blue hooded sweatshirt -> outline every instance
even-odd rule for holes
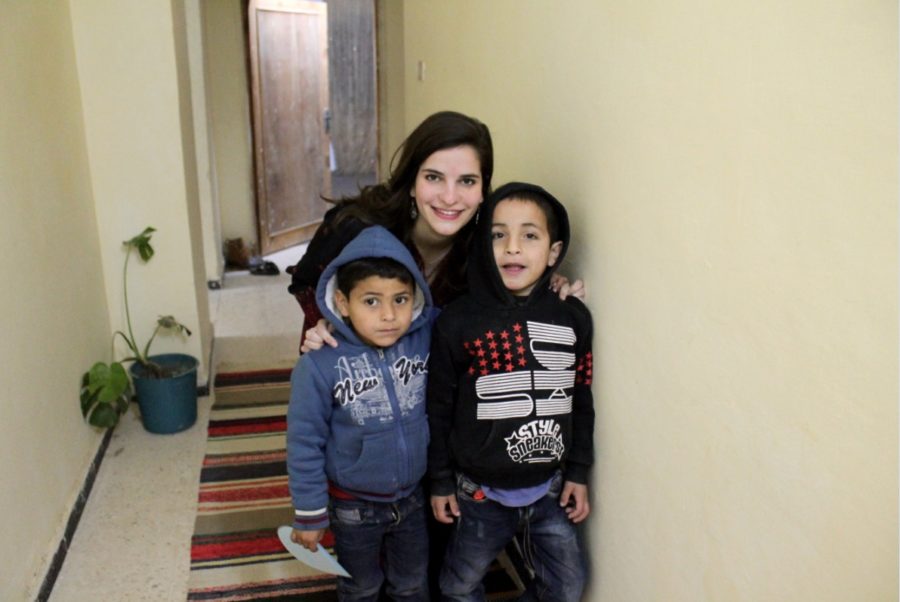
[[[287,435],[287,458],[290,488],[295,512],[294,527],[305,531],[328,527],[329,483],[345,493],[362,499],[389,502],[411,495],[426,471],[429,436],[425,399],[427,368],[432,324],[438,312],[433,306],[428,285],[407,248],[383,227],[373,226],[361,231],[325,269],[317,286],[316,299],[323,316],[334,325],[338,348],[326,346],[301,356],[292,373]],[[354,260],[374,257],[386,257],[396,260],[409,269],[416,283],[412,322],[407,332],[392,347],[378,348],[363,343],[350,326],[343,321],[334,303],[337,268]]]

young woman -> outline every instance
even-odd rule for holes
[[[356,197],[341,199],[328,211],[302,259],[287,271],[293,276],[289,291],[295,295],[304,313],[304,331],[301,335],[301,353],[325,345],[337,346],[315,303],[315,288],[323,269],[360,230],[374,223],[386,227],[408,247],[428,280],[436,306],[443,306],[466,290],[466,256],[479,206],[490,190],[493,167],[493,152],[490,131],[480,121],[457,112],[443,111],[428,116],[408,137],[395,154],[396,163],[387,182],[363,188]],[[564,298],[569,293],[583,298],[584,288],[580,280],[570,285],[564,277],[557,277],[552,286]]]

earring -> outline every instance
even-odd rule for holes
[[[411,199],[410,208],[410,215],[411,219],[415,220],[418,216],[418,212],[416,204],[414,199]]]

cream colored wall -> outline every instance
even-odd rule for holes
[[[160,335],[154,342],[152,352],[182,351],[201,359],[200,384],[207,382],[211,330],[205,289],[197,284],[205,282],[199,245],[196,181],[190,113],[190,93],[186,78],[178,69],[187,63],[183,42],[183,16],[173,15],[173,8],[183,10],[179,3],[149,3],[136,0],[111,3],[100,0],[71,3],[72,19],[88,149],[111,324],[114,329],[125,327],[121,289],[124,254],[121,242],[151,225],[157,229],[152,238],[156,254],[146,265],[133,260],[129,269],[129,293],[134,331],[140,342],[148,339],[160,314],[171,314],[197,333],[185,341],[178,337]]]
[[[202,0],[205,34],[208,86],[207,91],[211,133],[214,151],[213,159],[220,211],[221,235],[224,239],[242,237],[246,243],[258,244],[254,195],[252,143],[249,117],[250,113],[249,83],[244,49],[245,43],[242,23],[241,0]]]
[[[192,78],[192,71],[201,67],[191,55],[190,38],[195,38],[197,32],[188,30],[200,24],[187,13],[197,17],[196,0],[172,0],[172,18],[178,104],[179,128],[182,161],[185,208],[187,212],[188,240],[184,241],[189,249],[191,262],[190,281],[196,306],[197,339],[200,344],[200,357],[211,361],[213,330],[210,315],[207,282],[206,262],[208,247],[203,228],[203,219],[210,219],[209,204],[212,199],[207,196],[207,173],[199,174],[201,161],[208,146],[208,138],[202,138],[206,133],[204,128],[195,127],[195,110],[198,124],[206,120],[206,112],[193,102],[193,91],[197,84],[196,72]],[[205,365],[198,373],[199,378],[207,379],[212,366]]]
[[[408,133],[405,119],[404,90],[406,71],[404,65],[403,0],[376,0],[376,33],[378,82],[378,122],[379,147],[378,166],[381,179],[388,179],[391,157]]]
[[[18,0],[6,4],[0,26],[0,195],[4,214],[0,222],[0,279],[3,283],[0,312],[4,317],[0,361],[0,405],[3,417],[0,423],[0,526],[0,600],[34,600],[99,442],[99,435],[83,423],[77,397],[81,374],[94,362],[109,355],[109,325],[94,210],[68,6],[65,2],[33,2]]]
[[[610,0],[576,0],[560,3],[502,0],[422,0],[404,4],[407,125],[446,107],[478,115],[491,127],[496,146],[497,183],[514,178],[541,182],[566,202],[573,218],[575,254],[566,271],[587,279],[596,327],[597,462],[593,482],[594,513],[586,527],[593,577],[586,601],[885,601],[897,599],[898,254],[897,213],[898,16],[896,2],[750,0],[623,3]],[[416,60],[426,61],[426,81],[415,81]]]
[[[190,68],[190,87],[191,91],[196,161],[198,174],[197,178],[203,247],[204,268],[207,280],[221,282],[224,271],[220,217],[216,176],[213,161],[214,156],[210,129],[206,75],[202,0],[187,0],[185,4],[186,36]]]

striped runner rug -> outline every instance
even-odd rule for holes
[[[207,449],[201,472],[197,514],[191,548],[191,566],[187,600],[217,602],[254,600],[319,602],[336,600],[334,576],[321,573],[297,561],[282,546],[275,532],[278,526],[292,523],[293,515],[286,470],[285,435],[290,369],[218,374],[214,384],[215,401],[210,414]],[[500,600],[516,597],[521,591],[517,572],[504,554],[485,579],[489,599]],[[332,552],[333,540],[328,532],[322,543]]]

